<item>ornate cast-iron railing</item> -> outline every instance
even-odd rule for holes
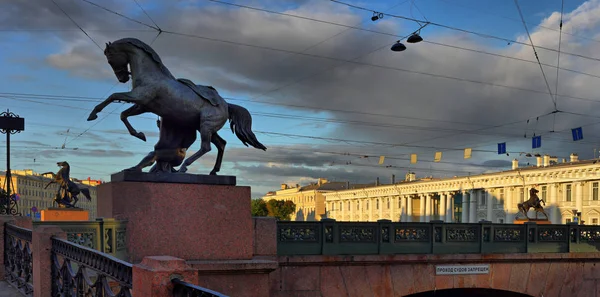
[[[173,297],[228,297],[228,296],[205,288],[185,282],[177,278],[173,278],[172,282],[174,286],[173,291]]]
[[[34,226],[43,225],[59,226],[67,235],[67,240],[76,244],[84,246],[116,257],[120,259],[127,259],[126,250],[126,221],[119,221],[112,219],[105,219],[99,218],[95,221],[75,222],[64,222],[60,221],[44,222],[34,222]]]
[[[534,223],[519,224],[494,224],[487,222],[466,224],[437,222],[425,223],[404,223],[381,220],[377,222],[337,222],[331,219],[325,219],[319,222],[277,222],[278,249],[278,255],[338,255],[367,254],[436,254],[479,253],[483,254],[500,253],[531,253],[552,252],[556,253],[577,252],[600,252],[600,226],[592,226],[572,224],[560,225],[538,225]]]
[[[32,252],[30,247],[32,239],[32,232],[31,230],[19,227],[6,223],[4,226],[4,266],[6,278],[7,281],[21,292],[27,296],[33,296],[33,273],[32,269],[33,257]]]
[[[132,285],[132,264],[123,261],[104,253],[95,250],[91,248],[79,245],[63,239],[52,237],[52,267],[51,271],[52,283],[52,296],[83,296],[106,297],[131,297]],[[72,265],[72,261],[77,266],[76,271]]]

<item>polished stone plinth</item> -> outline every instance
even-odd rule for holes
[[[50,208],[41,210],[41,221],[89,221],[89,211],[84,209],[78,208]]]
[[[111,182],[143,182],[166,183],[200,184],[215,185],[225,185],[236,186],[236,176],[230,176],[205,175],[181,173],[153,173],[130,171],[122,171],[111,175]]]
[[[138,182],[127,181],[106,183],[98,186],[98,217],[127,220],[126,244],[130,262],[138,263],[145,257],[166,255],[187,260],[214,260],[251,259],[253,255],[253,232],[254,224],[250,214],[250,187],[159,182]]]
[[[535,223],[540,225],[545,224],[552,224],[552,222],[550,220],[546,219],[528,219],[524,218],[522,219],[516,219],[512,222],[515,224],[516,224]]]

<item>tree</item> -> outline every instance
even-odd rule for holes
[[[269,213],[267,209],[267,205],[265,201],[262,199],[252,199],[251,204],[251,214],[252,216],[261,217],[268,216]]]
[[[276,218],[279,220],[285,220],[289,221],[291,219],[291,215],[296,211],[296,205],[290,200],[285,201],[272,199],[265,203],[268,211],[268,215]]]

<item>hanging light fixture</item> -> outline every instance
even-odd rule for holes
[[[403,51],[407,49],[406,46],[399,41],[397,41],[393,46],[392,44],[391,50],[394,51],[398,52]]]
[[[406,42],[409,43],[417,43],[423,41],[423,38],[418,34],[420,33],[413,33],[412,35],[407,38]]]
[[[383,13],[379,13],[374,11],[373,14],[373,15],[371,19],[372,21],[376,21],[383,18],[384,17]]]

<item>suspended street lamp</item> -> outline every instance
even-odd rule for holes
[[[406,38],[406,42],[412,44],[421,42],[424,39],[420,36],[420,32],[421,30],[422,29],[430,23],[426,23],[422,26],[419,22],[420,28],[412,33]],[[393,46],[392,44],[391,50],[397,52],[405,51],[407,48],[402,42],[401,44],[402,39],[399,39]]]

